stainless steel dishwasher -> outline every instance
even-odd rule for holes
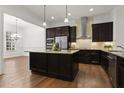
[[[119,57],[118,60],[118,68],[117,73],[118,71],[117,75],[118,73],[118,80],[117,78],[118,82],[117,80],[118,86],[120,88],[124,88],[124,58]]]
[[[109,63],[108,73],[113,86],[114,87],[116,88],[117,86],[117,56],[113,55],[114,54],[110,54],[106,57],[108,57]]]

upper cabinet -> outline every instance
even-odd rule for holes
[[[64,26],[62,27],[47,28],[46,31],[46,38],[52,38],[60,36],[68,36],[69,38],[69,28],[70,30],[69,26]]]
[[[70,42],[76,42],[76,26],[71,26],[73,27],[70,27],[69,36],[70,34]]]
[[[63,27],[59,27],[47,28],[46,31],[46,38],[52,38],[60,36],[67,36],[70,43],[71,42],[76,42],[76,27],[75,26],[69,27],[71,26],[61,26]]]
[[[108,22],[106,23],[92,24],[92,41],[95,42],[106,42],[113,41],[113,22]]]

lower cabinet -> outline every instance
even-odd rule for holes
[[[30,69],[33,71],[41,72],[49,76],[50,76],[66,80],[68,80],[72,81],[75,77],[77,74],[79,70],[79,63],[77,62],[78,52],[73,54],[63,54],[47,53],[37,53],[31,52],[30,55]]]
[[[78,56],[74,54],[74,56],[69,54],[63,54],[65,55],[61,54],[48,54],[48,73],[51,74],[59,76],[62,78],[71,79],[75,78],[74,77],[77,73],[79,69],[78,70],[79,65],[78,67],[78,62],[76,60],[76,56]]]
[[[58,74],[60,72],[58,70],[59,66],[58,59],[59,61],[58,56],[59,55],[53,54],[48,54],[48,59],[47,57],[48,65],[48,73],[54,74]]]
[[[47,71],[47,55],[44,53],[37,53],[31,52],[30,55],[30,60],[29,58],[30,62],[30,69],[34,71],[37,71],[46,73]]]
[[[80,50],[78,60],[80,63],[87,63],[100,64],[100,51],[98,50]]]
[[[107,58],[108,54],[109,53],[102,51],[101,52],[101,65],[106,72],[107,73],[108,73],[109,63],[108,56]]]

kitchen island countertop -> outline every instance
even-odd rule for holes
[[[79,52],[79,50],[67,50],[55,51],[43,49],[32,49],[34,50],[24,51],[27,52],[32,52],[43,53],[47,53],[60,54],[73,54],[77,52]]]

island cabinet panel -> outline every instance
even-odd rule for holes
[[[73,55],[63,54],[48,54],[48,73],[56,75],[60,77],[61,78],[63,78],[70,79],[74,77],[72,76],[73,74],[72,70],[73,71],[72,67],[73,69],[72,65],[73,67]]]
[[[35,71],[44,72],[46,73],[47,71],[47,55],[44,53],[32,53],[31,51],[30,56],[30,69]]]
[[[59,67],[58,62],[59,58],[58,60],[58,55],[54,54],[46,54],[48,55],[47,59],[48,63],[48,73],[53,74],[58,74],[59,73],[58,68],[59,68],[58,65]]]
[[[41,72],[46,75],[49,76],[62,79],[71,81],[74,80],[74,79],[77,74],[79,70],[79,66],[77,61],[78,53],[78,52],[70,54],[72,53],[69,53],[65,54],[61,53],[37,53],[33,52],[33,54],[31,51],[30,56],[30,67],[31,71],[34,71]]]
[[[59,70],[58,68],[60,75],[67,77],[70,77],[71,75],[71,67],[72,63],[71,59],[71,55],[58,55],[59,61],[58,59]],[[67,60],[62,60],[65,59]]]

